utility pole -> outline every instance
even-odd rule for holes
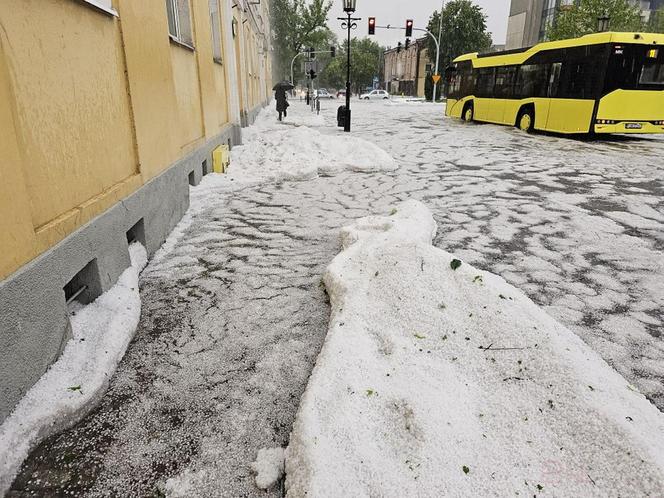
[[[439,19],[439,28],[437,44],[438,50],[436,61],[435,70],[435,75],[439,75],[439,69],[440,47],[442,31],[442,20],[443,12],[445,4],[445,0],[442,1],[441,9]],[[432,100],[435,104],[437,96],[437,89],[438,81],[434,80],[433,91],[433,96]]]

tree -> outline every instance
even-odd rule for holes
[[[453,0],[447,3],[442,13],[442,26],[439,71],[442,75],[445,68],[458,56],[467,53],[488,51],[492,44],[491,34],[487,30],[486,21],[487,17],[482,8],[476,5],[470,0]],[[438,37],[440,25],[440,12],[435,11],[429,20],[428,29],[434,36]],[[435,69],[436,43],[428,36],[428,53]]]
[[[657,11],[652,12],[648,23],[647,30],[648,32],[657,33],[664,33],[664,8]]]
[[[607,15],[610,19],[610,31],[641,31],[644,27],[640,8],[628,0],[580,0],[577,5],[561,7],[555,22],[547,27],[546,38],[550,40],[558,40],[578,37],[598,32],[599,26],[598,18]]]
[[[374,76],[379,76],[382,69],[382,58],[385,48],[368,38],[359,39],[353,38],[351,42],[352,53],[351,72],[351,81],[353,85],[353,91],[356,93],[363,91],[366,87],[372,85]],[[337,88],[345,88],[346,76],[346,72],[347,50],[348,42],[344,41],[337,57],[330,62],[321,74],[321,85],[329,86]]]
[[[274,40],[275,53],[273,74],[276,80],[290,79],[290,68],[293,57],[306,47],[312,47],[323,50],[336,41],[334,35],[327,26],[327,16],[332,6],[332,2],[328,0],[272,0],[271,4],[272,26],[275,35]],[[301,75],[298,64],[297,73]]]

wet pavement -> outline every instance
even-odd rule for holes
[[[359,216],[388,212],[395,203],[410,198],[422,199],[433,212],[440,227],[435,244],[478,266],[501,275],[575,332],[659,407],[664,410],[664,343],[662,339],[664,296],[664,141],[660,138],[617,138],[589,141],[542,135],[527,135],[507,127],[466,124],[443,118],[440,109],[424,103],[357,103],[354,107],[354,134],[380,145],[401,164],[397,172],[364,174],[350,172],[298,182],[273,183],[228,190],[198,215],[169,254],[151,263],[141,277],[142,315],[137,334],[98,408],[71,429],[44,442],[28,459],[8,496],[217,496],[222,497],[281,496],[280,488],[266,493],[255,488],[249,466],[260,447],[286,446],[300,398],[326,333],[329,309],[320,276],[339,249],[339,228]],[[327,134],[341,133],[332,126],[335,109],[328,103],[327,126],[317,128]]]

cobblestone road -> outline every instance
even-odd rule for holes
[[[142,278],[143,311],[139,330],[99,407],[76,427],[43,443],[27,461],[9,496],[52,495],[116,496],[159,496],[176,484],[182,496],[280,496],[280,491],[258,492],[248,468],[259,448],[286,445],[299,400],[325,335],[329,310],[320,281],[323,270],[339,250],[338,229],[349,221],[371,213],[386,213],[398,201],[413,197],[424,201],[433,211],[440,228],[436,244],[472,263],[503,276],[577,333],[660,408],[664,409],[664,349],[662,339],[664,296],[664,141],[656,137],[586,141],[539,135],[530,136],[505,127],[470,125],[442,118],[440,111],[432,105],[399,103],[359,103],[354,107],[355,133],[381,146],[397,159],[401,168],[395,173],[347,173],[305,181],[247,187],[222,196],[197,217],[171,253],[148,267]],[[339,133],[332,125],[332,108],[322,133]]]

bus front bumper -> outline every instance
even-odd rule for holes
[[[594,129],[595,133],[600,134],[664,134],[664,125],[657,125],[647,122],[620,122],[615,124],[595,124]]]

